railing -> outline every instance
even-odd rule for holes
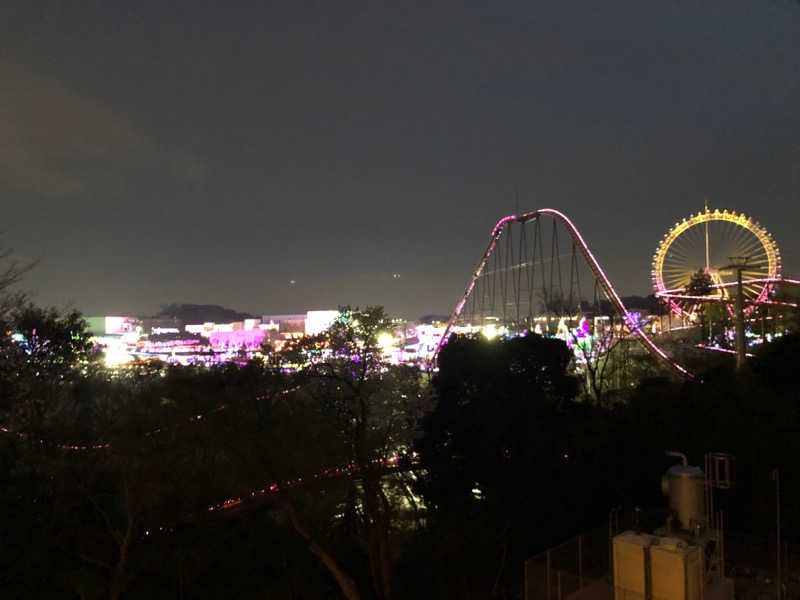
[[[611,528],[602,527],[571,538],[560,544],[528,559],[524,566],[524,583],[523,598],[528,600],[671,600],[652,597],[647,599],[635,591],[614,587],[609,560],[609,534],[615,535],[628,528],[628,514],[623,514],[619,524],[615,514]],[[776,550],[774,537],[726,532],[726,576],[736,580],[736,597],[745,600],[775,599]],[[782,544],[782,599],[800,598],[800,546]],[[644,530],[651,529],[648,522]]]
[[[555,547],[532,557],[525,561],[524,595],[525,600],[583,600],[611,598],[608,556],[608,531],[606,527],[601,527],[571,538]]]

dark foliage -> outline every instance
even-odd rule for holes
[[[589,409],[571,402],[577,391],[577,382],[566,374],[570,356],[563,342],[534,335],[507,341],[488,341],[483,338],[452,338],[440,356],[440,369],[434,381],[439,403],[423,422],[423,436],[417,445],[430,475],[419,487],[432,511],[432,528],[445,531],[433,546],[438,563],[469,565],[470,587],[484,588],[477,596],[489,595],[507,568],[515,578],[519,559],[562,536],[564,519],[572,519],[571,528],[586,522],[585,495],[576,492],[576,471],[570,455],[569,427],[575,412]],[[438,590],[444,595],[458,597],[459,574],[451,573],[457,588]],[[476,545],[482,549],[482,554],[475,554]]]
[[[640,296],[623,296],[621,300],[625,307],[630,310],[645,311],[651,314],[666,314],[663,302],[662,302],[653,294],[644,297]]]
[[[291,348],[300,372],[289,374],[262,362],[208,369],[147,364],[114,373],[97,368],[81,317],[20,304],[2,332],[0,385],[0,499],[0,596],[10,598],[342,598],[342,582],[352,582],[351,598],[514,598],[520,589],[524,559],[587,528],[605,523],[611,507],[663,507],[658,480],[671,462],[664,450],[683,450],[696,465],[708,450],[729,451],[737,458],[738,487],[718,496],[729,528],[764,536],[774,525],[772,468],[782,469],[785,540],[800,540],[800,478],[793,460],[800,452],[800,399],[792,370],[800,349],[798,336],[788,336],[762,348],[745,371],[735,372],[725,363],[708,367],[699,380],[645,379],[629,392],[624,403],[600,406],[576,401],[578,386],[568,372],[570,356],[562,342],[536,336],[491,342],[481,338],[454,338],[445,348],[428,394],[418,371],[385,365],[375,338],[389,324],[380,310],[350,311],[329,333]],[[372,460],[413,443],[421,459],[405,459],[386,471]],[[359,474],[316,478],[312,474],[350,462]],[[209,506],[231,498],[233,509],[209,511]],[[279,494],[250,494],[276,482]],[[428,411],[420,428],[416,416],[426,405]],[[87,441],[98,444],[96,449],[74,450]]]

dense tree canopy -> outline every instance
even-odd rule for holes
[[[534,335],[510,340],[455,337],[445,346],[433,377],[411,367],[389,365],[379,340],[392,326],[380,308],[347,309],[328,332],[290,345],[282,355],[246,364],[197,368],[148,363],[110,371],[98,365],[81,316],[21,304],[9,314],[3,333],[0,380],[0,590],[7,597],[111,598],[214,597],[328,598],[418,598],[513,597],[519,589],[523,562],[530,555],[605,520],[611,507],[664,506],[658,486],[669,448],[685,451],[696,465],[708,450],[728,451],[737,457],[738,487],[720,498],[730,528],[759,534],[772,529],[771,468],[784,469],[785,537],[800,538],[800,484],[791,458],[800,451],[800,398],[792,373],[800,341],[791,335],[763,347],[742,372],[723,362],[711,365],[693,382],[641,377],[619,402],[604,404],[587,403],[569,369],[571,356],[563,342]]]

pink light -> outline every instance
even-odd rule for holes
[[[379,457],[369,460],[371,464],[382,465],[386,468],[396,468],[401,458],[398,454],[387,457]],[[350,470],[358,470],[358,466],[350,463],[345,466],[326,469],[322,472],[328,477],[337,477],[345,474],[350,475]],[[217,510],[225,510],[243,503],[242,498],[230,498],[220,503],[209,506],[207,510],[210,512]],[[295,479],[286,480],[284,484],[285,489],[302,483],[302,476]],[[249,492],[249,497],[254,498],[259,495],[265,495],[266,490],[257,488]],[[274,493],[280,491],[280,485],[272,483],[267,489]],[[408,455],[415,463],[419,458],[419,454],[415,452]],[[319,473],[313,473],[313,479],[319,479]]]
[[[266,334],[266,330],[259,329],[241,330],[222,332],[211,332],[206,335],[214,348],[232,347],[233,348],[244,348],[249,350],[258,349],[261,345]]]
[[[652,355],[664,362],[681,375],[692,378],[694,377],[682,366],[668,357],[666,353],[658,347],[634,321],[622,302],[619,296],[597,260],[591,251],[577,228],[567,216],[557,210],[545,208],[525,213],[521,215],[511,215],[501,218],[492,230],[489,243],[485,252],[478,264],[472,278],[452,313],[434,353],[434,361],[438,358],[438,354],[446,341],[454,323],[461,313],[465,304],[507,224],[514,221],[525,223],[538,218],[542,215],[550,215],[557,219],[566,227],[573,239],[577,243],[589,266],[612,302],[623,315],[632,332]]]
[[[700,302],[711,302],[734,303],[736,299],[720,296],[704,296],[688,295],[664,292],[657,292],[655,296],[662,298],[690,300]],[[745,299],[745,302],[751,305],[777,305],[797,308],[798,304],[794,303],[769,300]]]
[[[710,346],[703,344],[697,344],[696,347],[703,349],[716,351],[735,355],[737,352],[734,350],[727,349]],[[746,353],[746,356],[751,358],[755,356],[750,353]]]
[[[765,300],[767,301],[763,301],[759,304],[771,305],[775,305],[786,306],[794,308],[798,308],[798,304],[789,302],[775,301]]]
[[[702,326],[699,324],[692,324],[694,325],[690,325],[678,327],[674,327],[665,331],[661,333],[662,335],[673,331],[678,331],[698,328]]]
[[[673,298],[703,302],[716,302],[731,303],[736,300],[722,296],[702,296],[678,294],[662,292],[657,292],[656,296],[660,298]]]
[[[747,312],[751,312],[756,305],[764,305],[785,306],[793,308],[798,308],[798,304],[790,302],[776,301],[766,299],[769,289],[776,284],[784,284],[796,286],[800,286],[800,280],[778,277],[774,278],[759,278],[743,280],[741,285],[750,285],[758,283],[769,284],[764,286],[757,298],[753,299],[745,299],[745,303],[748,305]],[[735,302],[735,298],[728,298],[721,296],[699,296],[682,294],[687,288],[678,288],[669,290],[661,290],[656,292],[657,297],[670,299],[686,299],[698,302],[720,302],[731,304]],[[717,284],[709,286],[715,289],[729,288],[738,285],[737,281]]]

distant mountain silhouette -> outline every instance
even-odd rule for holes
[[[176,319],[188,324],[194,324],[207,322],[224,323],[239,321],[249,318],[254,318],[252,315],[216,305],[188,304],[179,304],[174,303],[162,305],[160,311],[152,318],[165,318]]]

